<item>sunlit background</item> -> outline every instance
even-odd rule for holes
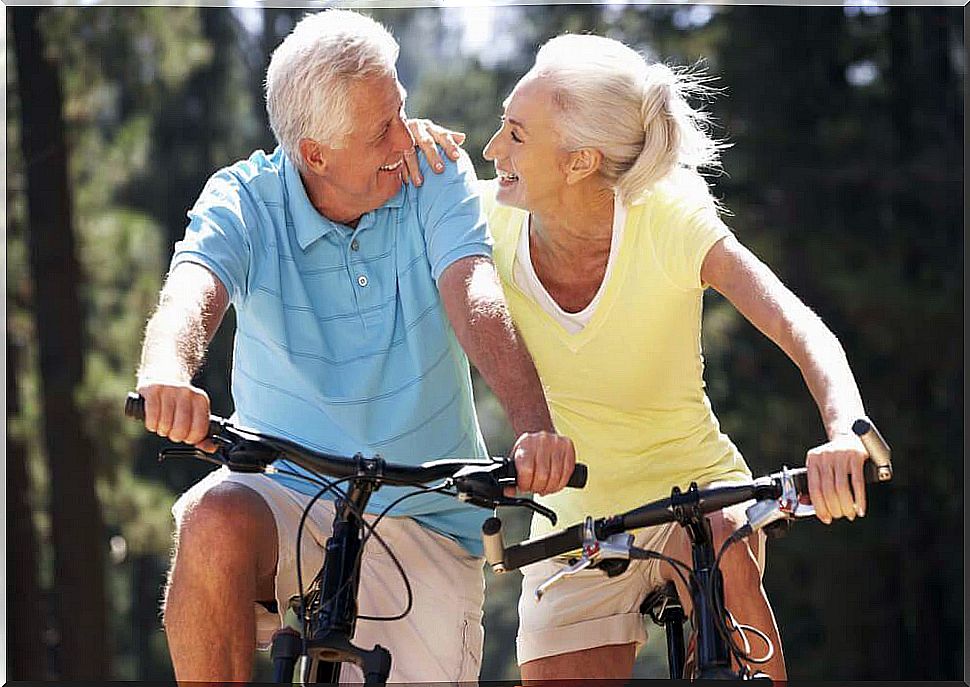
[[[498,123],[500,104],[544,40],[563,32],[594,32],[621,39],[654,59],[706,69],[722,93],[706,106],[731,146],[724,154],[725,173],[712,181],[733,229],[831,326],[843,342],[872,416],[895,449],[896,480],[871,490],[868,516],[853,523],[803,523],[771,546],[765,583],[779,620],[792,679],[959,679],[963,662],[963,156],[965,56],[961,7],[810,7],[614,3],[364,9],[390,27],[401,44],[400,77],[409,92],[408,111],[468,133],[466,147],[482,177],[493,174],[480,151]],[[171,503],[208,469],[203,464],[155,462],[161,444],[121,417],[123,395],[133,386],[144,323],[154,307],[173,244],[185,228],[185,214],[211,173],[259,148],[273,148],[260,93],[268,55],[304,12],[290,8],[107,7],[93,3],[83,7],[7,8],[7,677],[11,679],[165,679],[172,674],[158,610],[171,541]],[[706,301],[704,338],[708,391],[723,427],[739,445],[756,473],[804,463],[804,451],[824,438],[819,416],[794,366],[715,293]],[[483,679],[513,679],[518,574],[488,578]],[[227,374],[233,323],[228,317],[196,382],[209,391],[218,414],[231,413]],[[513,438],[497,401],[476,376],[475,398],[492,453],[507,452]],[[662,633],[651,626],[652,640],[637,664],[637,675],[663,677]],[[513,534],[523,536],[526,524],[520,515],[507,514]]]

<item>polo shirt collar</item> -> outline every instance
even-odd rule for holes
[[[284,154],[284,171],[283,180],[286,191],[286,198],[298,243],[303,250],[320,238],[343,226],[328,219],[319,213],[310,201],[298,170],[288,156]],[[384,208],[399,208],[404,204],[407,183],[402,183],[401,187],[395,195],[380,207]],[[373,211],[362,216],[358,229],[369,222],[365,221]]]

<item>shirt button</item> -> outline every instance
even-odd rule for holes
[[[368,278],[364,275],[359,275],[357,279],[357,283],[358,283],[360,287],[366,287],[368,283]]]
[[[354,251],[358,251],[359,249],[359,242],[357,239],[353,239],[350,245],[351,250]]]

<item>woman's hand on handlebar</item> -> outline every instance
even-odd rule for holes
[[[830,524],[835,519],[847,517],[850,521],[865,515],[866,503],[864,465],[869,455],[859,438],[853,434],[837,436],[807,453],[806,464],[810,497],[817,516],[824,524]]]
[[[519,491],[545,495],[557,492],[567,486],[576,464],[575,447],[569,438],[554,432],[541,431],[522,433],[514,444],[511,454],[515,464],[517,477],[517,487]],[[506,490],[506,496],[512,496],[511,490]]]
[[[210,401],[206,392],[187,383],[176,383],[151,380],[139,380],[137,391],[144,398],[145,418],[144,422],[147,429],[174,442],[182,442],[193,445],[207,452],[213,452],[217,447],[208,437],[210,413]]]

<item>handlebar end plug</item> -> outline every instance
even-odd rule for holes
[[[482,526],[483,543],[485,556],[486,560],[494,572],[498,574],[506,572],[505,563],[504,559],[505,555],[504,543],[501,530],[503,525],[499,518],[492,516],[485,520]]]

